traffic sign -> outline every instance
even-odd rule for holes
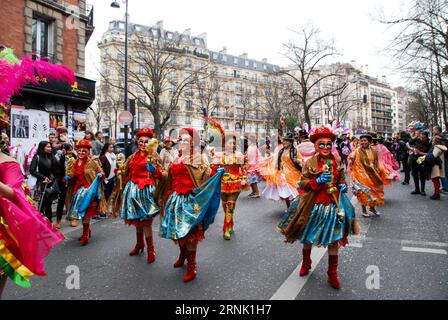
[[[123,111],[119,114],[118,119],[120,124],[123,125],[129,125],[133,122],[134,118],[131,112],[127,111]]]

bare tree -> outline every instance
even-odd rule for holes
[[[187,97],[193,98],[192,88],[196,81],[200,81],[208,77],[206,72],[208,60],[204,57],[198,65],[194,66],[190,54],[195,54],[187,49],[181,49],[177,41],[169,41],[156,38],[149,38],[140,37],[134,46],[136,53],[129,56],[128,80],[129,86],[128,91],[130,96],[139,101],[141,107],[148,109],[153,117],[154,125],[154,130],[156,134],[161,134],[168,123],[174,111],[178,109],[180,99]],[[111,62],[121,75],[123,71],[123,63],[121,59],[111,59]],[[121,88],[107,77],[103,76],[103,80],[110,85],[116,88]],[[145,100],[139,99],[141,95],[145,96]]]
[[[293,90],[291,94],[295,102],[299,103],[303,111],[306,123],[311,126],[310,110],[313,105],[321,101],[322,99],[340,91],[339,87],[324,93],[315,89],[319,88],[324,80],[337,75],[332,73],[321,75],[319,71],[319,66],[324,63],[327,59],[338,55],[332,41],[328,42],[321,39],[319,30],[311,26],[312,27],[304,27],[301,31],[296,33],[300,38],[299,42],[292,41],[284,45],[286,51],[285,55],[294,65],[283,73],[287,74],[293,81]],[[317,94],[313,93],[320,92]]]
[[[448,96],[446,78],[448,59],[448,32],[447,28],[448,14],[448,2],[443,0],[413,0],[408,12],[403,17],[392,19],[381,18],[381,22],[387,24],[392,30],[397,29],[397,34],[392,41],[388,49],[397,62],[399,71],[406,75],[412,90],[417,91],[424,90],[423,98],[428,99],[426,104],[421,102],[420,106],[428,106],[432,109],[431,113],[433,117],[431,123],[439,122],[437,115],[441,115],[446,128],[448,127],[447,106]]]
[[[220,94],[222,86],[221,82],[217,76],[217,71],[213,69],[208,71],[209,76],[205,79],[204,74],[199,73],[195,73],[194,78],[194,88],[196,92],[196,99],[198,106],[201,111],[203,115],[208,116],[212,115],[216,110],[222,106],[222,102],[220,98]]]

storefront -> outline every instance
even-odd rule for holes
[[[10,116],[11,122],[11,145],[15,146],[19,145],[26,155],[32,147],[37,145],[41,141],[47,139],[49,134],[56,131],[56,128],[62,126],[68,128],[69,138],[76,140],[83,137],[86,129],[86,110],[93,102],[95,98],[95,81],[76,76],[76,82],[72,85],[66,83],[54,81],[40,80],[41,85],[28,85],[23,88],[20,95],[16,96],[11,99],[11,112]]]

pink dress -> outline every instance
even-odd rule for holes
[[[313,143],[309,141],[305,141],[307,142],[300,143],[297,147],[297,149],[300,153],[304,159],[305,162],[312,158],[316,153],[316,151],[315,147]]]
[[[53,226],[50,222],[29,203],[23,189],[23,176],[19,165],[15,162],[4,162],[0,164],[0,181],[13,189],[16,198],[13,202],[0,196],[0,216],[3,220],[0,224],[0,263],[1,268],[15,283],[24,287],[29,287],[29,277],[33,275],[45,276],[44,265],[43,259],[47,257],[53,247],[64,240],[64,236],[58,231]]]
[[[376,147],[378,151],[378,159],[379,161],[383,166],[389,175],[389,179],[392,180],[398,180],[400,176],[398,172],[396,170],[400,169],[399,168],[399,164],[395,159],[392,154],[384,145],[380,144],[379,143]]]

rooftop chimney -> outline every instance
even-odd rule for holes
[[[243,59],[248,59],[248,54],[246,53],[244,53],[239,56],[239,57]]]
[[[201,33],[198,37],[204,40],[206,48],[207,46],[207,33],[205,32],[203,33]]]
[[[387,84],[387,78],[384,74],[382,77],[382,82],[383,84]]]
[[[163,28],[164,24],[163,25],[163,20],[157,22],[155,27],[161,30],[162,32]]]
[[[225,54],[227,54],[227,48],[225,45],[222,50],[221,49],[220,53]]]
[[[183,32],[184,35],[191,36],[191,29],[189,28],[187,29]]]
[[[267,63],[267,58],[263,58],[262,61],[263,63]]]

